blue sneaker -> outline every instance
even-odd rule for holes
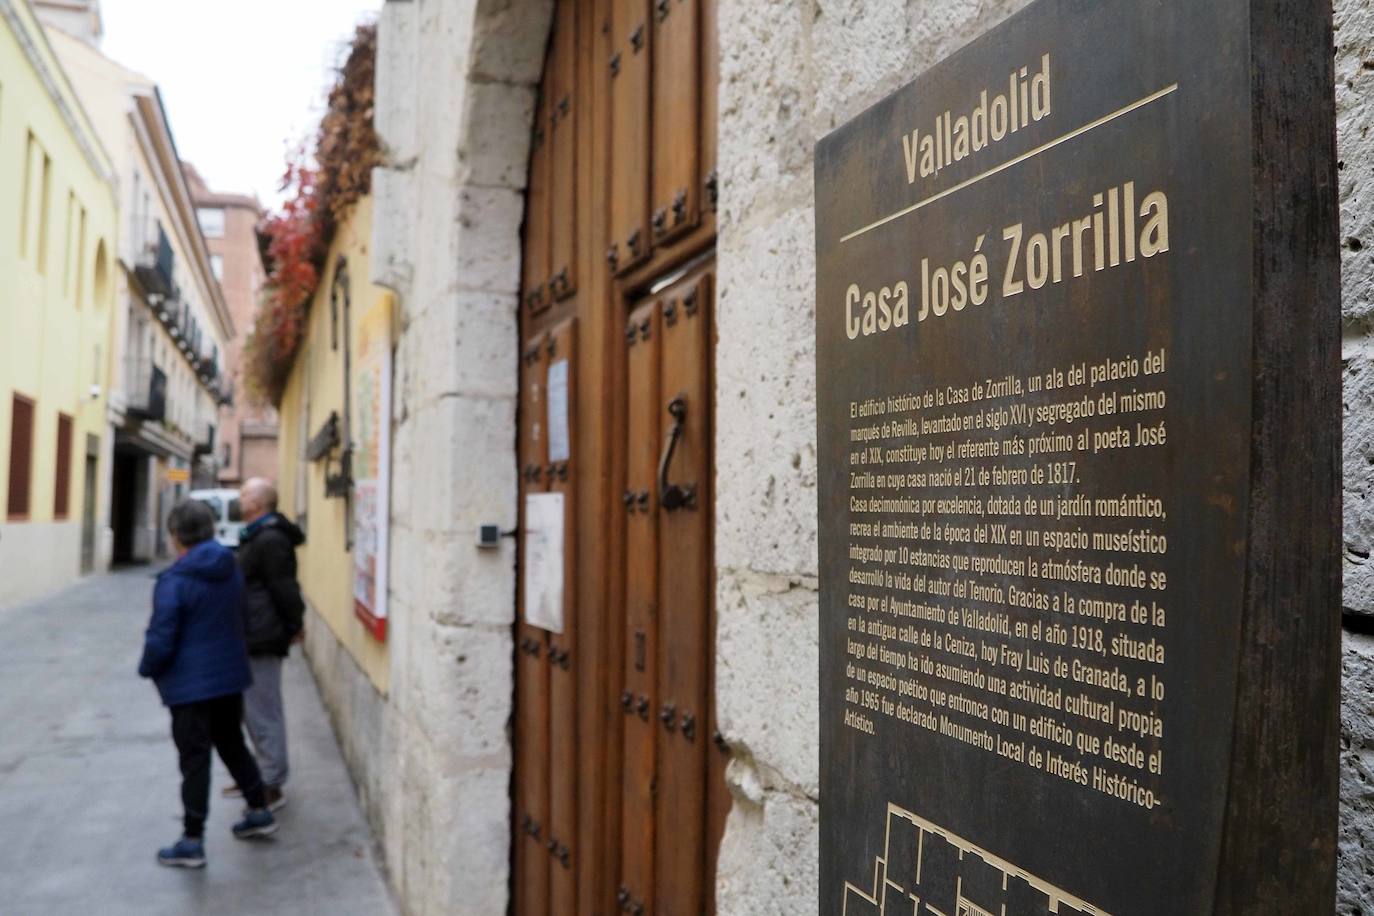
[[[190,839],[183,836],[171,847],[160,849],[157,855],[157,860],[160,865],[170,867],[193,868],[202,868],[207,864],[202,840],[196,839]]]
[[[240,839],[248,839],[268,836],[276,832],[278,825],[271,811],[266,809],[246,809],[242,820],[232,826],[233,836]]]

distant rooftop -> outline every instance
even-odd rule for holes
[[[198,206],[234,207],[252,210],[256,214],[262,214],[262,207],[255,195],[248,195],[211,190],[192,164],[183,160],[182,168],[194,200]]]
[[[30,0],[35,12],[43,23],[59,29],[95,47],[100,47],[104,32],[99,0]]]

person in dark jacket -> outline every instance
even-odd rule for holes
[[[251,681],[242,614],[244,585],[232,553],[214,541],[215,519],[208,506],[190,500],[176,505],[169,515],[168,528],[179,559],[158,576],[138,674],[152,679],[171,714],[173,739],[179,753],[184,813],[184,835],[172,846],[158,851],[158,862],[167,866],[204,867],[203,833],[209,802],[212,746],[243,790],[249,808],[231,830],[241,839],[271,835],[277,828],[256,763],[244,744],[241,729],[242,693]]]
[[[283,788],[288,776],[287,736],[281,687],[282,663],[303,629],[304,602],[298,582],[295,548],[306,540],[300,529],[277,511],[277,492],[271,483],[259,477],[248,480],[239,491],[242,517],[248,523],[241,533],[238,559],[246,584],[247,643],[254,683],[244,694],[244,720],[261,765],[269,806],[275,811],[285,804]],[[236,786],[225,792],[234,795]]]

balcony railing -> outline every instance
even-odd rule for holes
[[[134,366],[130,372],[127,412],[144,420],[160,421],[166,418],[167,378],[165,373],[149,361],[145,361],[141,364]]]
[[[194,455],[197,457],[213,455],[215,449],[216,433],[216,425],[203,420],[198,426],[194,448]]]
[[[209,387],[214,388],[219,375],[218,355],[202,354],[194,362],[201,381]]]
[[[170,242],[163,228],[158,223],[155,241],[149,242],[144,251],[139,254],[139,258],[135,266],[135,273],[140,285],[150,295],[166,298],[174,294],[175,288],[173,279],[175,258]]]

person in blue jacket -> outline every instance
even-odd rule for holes
[[[184,813],[184,834],[175,844],[158,852],[160,865],[196,868],[205,866],[203,834],[209,801],[212,746],[242,789],[248,808],[231,830],[240,839],[269,836],[278,826],[268,807],[257,763],[245,746],[241,728],[243,692],[251,682],[243,616],[244,582],[232,552],[215,542],[215,518],[208,506],[192,500],[179,503],[169,514],[168,528],[179,559],[156,578],[152,612],[138,674],[153,679],[163,702],[170,709],[173,739],[179,755]]]

